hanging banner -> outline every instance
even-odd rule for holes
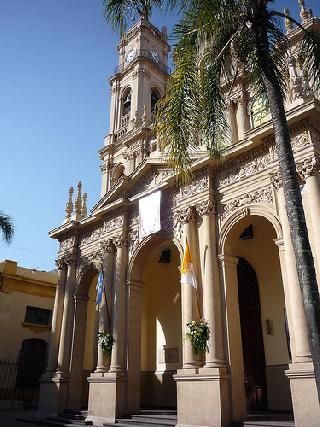
[[[160,231],[161,227],[160,216],[161,191],[157,191],[139,200],[139,239],[140,241],[145,237],[153,233]]]

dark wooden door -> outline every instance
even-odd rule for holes
[[[240,258],[238,264],[238,293],[242,340],[244,367],[245,387],[247,406],[249,410],[264,410],[267,406],[265,363],[265,358],[261,320],[261,309],[258,283],[255,271],[245,259]]]

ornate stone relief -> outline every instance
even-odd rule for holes
[[[80,237],[80,246],[84,246],[99,240],[108,234],[113,235],[120,228],[122,228],[124,219],[122,214],[118,216],[110,219],[106,219],[99,227],[86,233]]]
[[[142,179],[134,186],[130,189],[129,193],[129,197],[136,195],[155,188],[155,189],[169,178],[174,175],[173,169],[164,168],[160,168],[162,169],[152,170],[148,171]]]
[[[273,200],[273,195],[271,185],[270,187],[266,187],[258,189],[250,193],[247,193],[238,197],[234,198],[226,203],[220,205],[219,213],[219,217],[221,221],[225,221],[233,212],[243,206],[255,203],[261,203],[272,204]]]
[[[320,166],[320,159],[317,157],[312,156],[312,157],[304,159],[303,161],[297,164],[297,172],[303,181],[304,181],[309,177],[313,175],[318,172],[319,172]]]
[[[205,215],[215,214],[215,206],[213,201],[211,200],[213,199],[207,199],[209,200],[205,200],[197,204],[196,207],[197,212],[201,217]]]
[[[75,243],[75,236],[71,236],[60,242],[59,250],[58,251],[59,253],[62,252],[66,251],[73,247]]]
[[[181,187],[180,192],[181,198],[184,198],[193,196],[202,192],[209,189],[209,169],[205,168],[195,174],[194,173],[193,179],[191,184],[183,187]]]

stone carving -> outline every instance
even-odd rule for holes
[[[181,187],[180,194],[181,194],[181,198],[190,197],[197,194],[209,189],[209,176],[208,171],[206,168],[199,177],[195,175],[193,180],[191,184],[184,187]]]
[[[59,271],[63,269],[66,265],[65,259],[66,258],[62,257],[55,260],[55,262],[56,266]]]
[[[108,234],[113,234],[120,228],[122,228],[123,224],[123,215],[119,215],[119,216],[109,219],[105,220],[102,225],[80,237],[80,246],[84,246],[99,240],[101,239]]]
[[[73,198],[74,188],[71,186],[69,189],[68,202],[66,203],[65,212],[65,218],[64,222],[66,222],[70,221],[72,213],[73,213]]]
[[[317,172],[319,171],[320,165],[320,159],[317,157],[312,156],[314,157],[307,158],[302,161],[302,162],[297,164],[297,172],[303,181],[304,181],[309,177],[313,175]]]
[[[100,242],[100,248],[103,254],[110,253],[114,252],[115,248],[114,247],[113,240],[111,239],[106,240],[108,241]]]
[[[132,257],[133,254],[136,250],[139,244],[139,234],[138,229],[134,229],[128,233],[128,245],[129,257]]]
[[[60,242],[59,253],[62,252],[63,252],[73,247],[75,243],[75,236],[70,236],[72,237],[67,238],[64,240]]]
[[[116,237],[114,241],[115,245],[117,248],[124,247],[128,246],[128,237],[125,235],[120,235]]]
[[[196,205],[196,209],[199,215],[202,216],[206,215],[215,214],[215,208],[214,203],[211,198],[207,200],[205,200]]]
[[[156,170],[151,170],[145,174],[144,178],[136,185],[130,190],[129,197],[158,187],[168,179],[174,175],[174,170],[167,168],[164,168]]]
[[[182,223],[183,224],[190,222],[194,222],[196,221],[197,213],[195,207],[196,206],[188,206],[188,207],[181,209],[176,213],[178,221]]]
[[[269,174],[270,179],[273,189],[274,187],[277,191],[282,185],[282,182],[279,171]]]
[[[273,201],[272,187],[265,187],[254,191],[252,193],[248,193],[241,196],[233,199],[223,205],[221,205],[219,214],[221,221],[225,221],[234,211],[241,207],[254,203],[264,203],[271,204]]]

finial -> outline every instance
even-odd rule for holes
[[[83,193],[82,199],[82,203],[81,216],[83,217],[87,216],[87,193]]]
[[[80,180],[77,186],[77,193],[75,203],[75,214],[77,220],[80,215],[81,217],[82,203],[82,185]]]
[[[65,221],[63,222],[67,222],[70,221],[72,213],[73,213],[73,198],[74,188],[71,186],[69,189],[69,194],[68,201],[66,204],[65,213],[66,213],[65,217]]]
[[[306,9],[305,6],[305,0],[298,0],[298,2],[300,6],[300,15],[302,22],[309,19],[313,17],[313,14],[312,9]]]
[[[286,18],[291,16],[290,14],[290,10],[287,8],[284,9],[284,14],[286,15],[285,22],[285,27],[287,32],[291,31],[293,28],[293,23],[290,19]]]

